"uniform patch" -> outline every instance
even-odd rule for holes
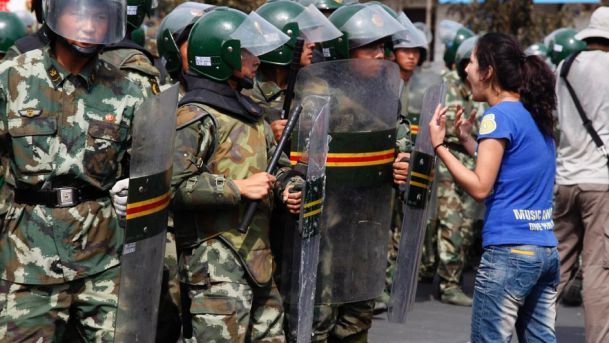
[[[154,78],[149,78],[151,86],[151,91],[153,95],[156,95],[160,93],[160,88],[157,82]]]
[[[114,123],[115,116],[112,114],[106,114],[104,118],[106,122],[112,123],[113,121]]]
[[[485,116],[484,117],[480,125],[479,135],[480,134],[489,134],[495,131],[497,127],[497,125],[495,121],[495,115],[493,114],[489,114]]]
[[[43,110],[31,108],[26,108],[28,109],[19,110],[18,112],[20,116],[25,117],[31,118],[36,117],[41,115],[42,111]]]

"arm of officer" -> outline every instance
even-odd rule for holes
[[[221,206],[226,205],[237,205],[241,200],[239,189],[232,180],[221,175],[213,174],[208,171],[206,165],[213,152],[215,145],[215,124],[213,119],[209,114],[196,113],[202,109],[185,106],[178,109],[178,122],[175,140],[175,148],[173,165],[172,188],[174,192],[173,204],[176,209],[183,209],[190,210],[209,205]]]
[[[297,214],[300,212],[300,208],[302,197],[302,191],[294,191],[296,186],[304,184],[304,175],[293,170],[288,156],[284,153],[282,153],[278,163],[278,167],[275,173],[277,180],[274,191],[279,197],[279,199],[286,207],[290,213]],[[265,122],[265,131],[269,161],[271,157],[275,152],[277,147],[273,132],[268,124]]]
[[[409,121],[401,117],[399,121],[398,121],[396,137],[396,148],[397,154],[393,164],[393,179],[395,184],[405,184],[408,176],[410,154],[413,147]]]

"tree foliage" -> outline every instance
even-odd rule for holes
[[[525,47],[535,42],[542,41],[544,37],[556,29],[563,27],[573,27],[573,20],[587,5],[576,4],[562,5],[533,5],[532,0],[486,0],[482,2],[474,1],[470,4],[464,5],[450,5],[449,14],[457,14],[460,18],[462,23],[470,28],[476,33],[489,32],[493,31],[506,33],[515,36]]]

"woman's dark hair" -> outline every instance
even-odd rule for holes
[[[526,109],[530,112],[538,127],[545,136],[553,137],[554,123],[553,111],[556,109],[555,77],[548,65],[538,56],[526,56],[519,44],[513,37],[502,33],[487,33],[478,40],[475,51],[479,66],[480,73],[484,74],[491,66],[494,71],[494,82],[504,90],[518,93]]]

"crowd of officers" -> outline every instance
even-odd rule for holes
[[[200,342],[285,342],[283,301],[276,282],[277,239],[272,236],[282,229],[271,227],[269,213],[274,206],[288,213],[299,214],[302,195],[294,186],[303,182],[302,176],[291,172],[289,159],[273,175],[263,171],[287,122],[280,117],[290,68],[297,37],[306,36],[300,66],[335,59],[386,59],[397,62],[404,85],[397,124],[396,153],[392,172],[396,191],[389,244],[386,292],[375,300],[315,307],[312,342],[366,342],[374,311],[386,310],[403,217],[401,191],[408,175],[408,157],[416,139],[422,96],[429,85],[447,83],[447,121],[452,121],[459,105],[469,113],[484,113],[484,104],[473,102],[464,72],[477,39],[476,33],[455,22],[442,22],[438,38],[445,42],[444,69],[433,68],[427,60],[430,37],[425,27],[377,2],[347,4],[342,1],[320,0],[313,3],[329,20],[318,19],[317,27],[330,24],[342,37],[309,34],[297,19],[312,8],[295,1],[273,0],[248,15],[238,10],[192,2],[183,3],[164,17],[157,31],[158,58],[143,47],[143,20],[156,9],[153,0],[35,0],[31,3],[41,28],[31,34],[13,13],[0,12],[0,151],[1,163],[0,229],[0,342],[51,342],[74,339],[113,342],[123,234],[119,219],[125,216],[128,182],[130,129],[134,113],[144,99],[157,94],[174,82],[180,85],[172,184],[173,200],[165,257],[166,278],[160,306],[157,341],[168,342],[182,338]],[[424,280],[437,276],[440,301],[470,307],[473,300],[460,289],[464,267],[475,264],[473,248],[483,211],[455,182],[441,162],[435,174],[433,211],[424,248],[420,277]],[[541,56],[553,65],[586,46],[573,29],[559,29],[526,51]],[[235,229],[246,200],[263,200],[262,207],[246,235]],[[473,168],[475,162],[449,131],[445,144],[464,164]],[[70,204],[63,203],[60,195],[70,191]],[[353,18],[369,18],[364,24],[353,25]],[[400,29],[390,28],[389,22],[400,25]]]

